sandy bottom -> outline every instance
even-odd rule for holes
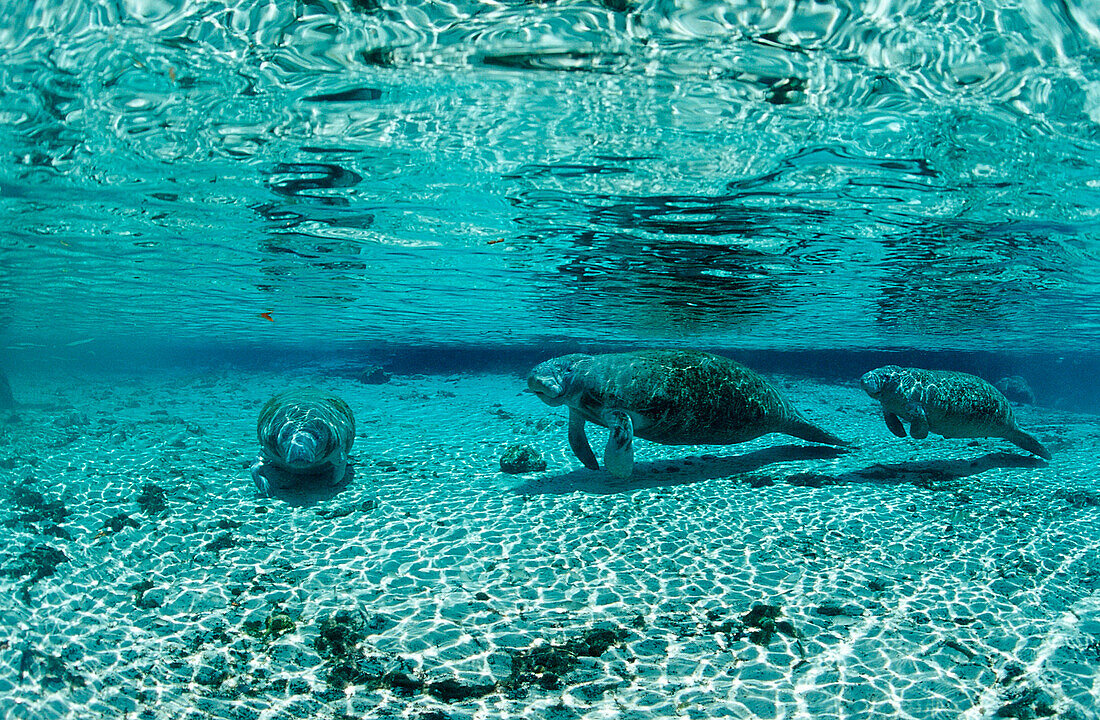
[[[10,377],[17,396],[32,405],[0,414],[0,516],[5,536],[0,563],[0,690],[4,718],[562,718],[1099,718],[1100,701],[1100,423],[1097,418],[1023,406],[1017,416],[1055,455],[1047,464],[1000,440],[895,439],[859,388],[775,377],[782,391],[817,423],[861,445],[845,453],[774,435],[734,447],[669,447],[638,440],[636,475],[627,482],[581,467],[567,448],[564,410],[544,407],[511,375],[399,376],[372,386],[316,366],[284,373],[224,370],[132,376]],[[255,417],[267,396],[294,385],[316,385],[342,395],[358,416],[353,480],[344,488],[261,498],[246,470],[256,454]],[[500,456],[515,441],[541,449],[548,470],[522,476],[501,473]],[[601,456],[606,430],[589,427],[593,446]]]

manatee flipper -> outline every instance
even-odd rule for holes
[[[344,478],[346,474],[348,466],[348,458],[346,453],[341,453],[337,459],[333,462],[333,469],[332,484],[335,485],[339,484]]]
[[[268,480],[262,473],[265,465],[264,458],[261,454],[252,465],[250,469],[252,478],[257,488],[263,496],[267,497],[271,496],[271,488]]]
[[[918,403],[910,403],[906,405],[906,414],[911,418],[910,431],[911,438],[919,439],[923,439],[927,437],[929,432],[929,423],[923,406]]]
[[[621,410],[612,410],[604,413],[604,419],[610,431],[605,451],[604,460],[606,469],[614,476],[620,478],[625,478],[631,476],[633,467],[633,424],[629,413]]]
[[[906,435],[906,431],[899,417],[892,413],[884,412],[884,417],[886,424],[889,429],[895,436],[904,438]]]
[[[1035,437],[1017,428],[1003,434],[1004,438],[1027,451],[1036,455],[1046,460],[1050,460],[1051,456],[1049,452]]]
[[[598,470],[599,466],[585,433],[585,419],[576,409],[570,408],[568,431],[568,438],[569,444],[576,457],[580,460],[585,467],[594,470]]]
[[[780,431],[789,435],[812,442],[842,447],[849,447],[850,443],[824,430],[798,415],[794,415],[786,420]]]

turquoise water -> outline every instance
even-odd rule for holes
[[[249,345],[340,349],[374,343],[674,342],[764,348],[905,348],[1072,353],[1095,351],[1100,333],[1095,301],[1099,285],[1100,10],[1094,2],[587,2],[534,3],[84,1],[3,4],[0,187],[5,228],[0,249],[3,337],[11,352],[83,348]]]
[[[294,718],[875,720],[1100,719],[1100,420],[1100,0],[792,0],[389,3],[385,0],[0,0],[0,625],[0,720],[290,720]],[[592,452],[582,453],[548,375],[539,398],[527,391],[527,371],[553,356],[659,346],[707,349],[744,361],[839,448],[772,433],[737,445],[664,445],[639,438],[630,461],[604,451],[608,430],[588,422]],[[905,437],[859,385],[861,374],[887,363],[975,373],[1005,389],[1017,421],[1050,460],[999,437]],[[351,411],[324,461],[327,485],[262,458],[256,418],[268,397],[310,385],[336,395]],[[251,474],[271,470],[268,494]]]

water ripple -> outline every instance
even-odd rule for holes
[[[346,0],[270,3],[65,0],[47,4],[3,3],[9,21],[1,27],[0,188],[10,227],[0,257],[11,269],[4,322],[12,332],[39,332],[42,313],[69,318],[69,327],[48,332],[92,334],[115,324],[112,307],[128,306],[135,329],[249,336],[277,285],[288,332],[305,334],[338,318],[350,335],[404,333],[416,338],[512,333],[518,315],[542,318],[533,336],[616,337],[741,333],[749,316],[756,342],[790,344],[812,334],[839,343],[992,345],[1040,337],[1052,347],[1100,340],[1087,316],[1100,264],[1095,248],[1100,140],[1100,34],[1090,3],[993,0],[958,3],[900,0],[759,3],[584,0],[549,3]],[[40,288],[61,271],[63,291],[45,295]],[[222,305],[192,287],[225,287]]]

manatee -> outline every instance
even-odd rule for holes
[[[6,376],[0,371],[0,409],[11,409],[16,407],[16,403],[14,399],[10,385]]]
[[[646,350],[598,355],[573,354],[551,359],[536,366],[527,377],[528,390],[550,406],[569,406],[568,441],[575,455],[586,467],[594,470],[600,467],[585,434],[585,422],[592,422],[611,429],[604,455],[605,468],[616,477],[629,477],[633,467],[633,437],[637,437],[668,445],[729,444],[745,442],[769,433],[781,433],[818,443],[845,447],[848,443],[807,421],[759,374],[727,358],[703,352],[683,350]]]
[[[355,421],[351,410],[343,400],[324,391],[309,388],[286,391],[271,398],[263,407],[258,418],[257,433],[262,451],[250,469],[258,490],[269,496],[273,487],[305,483],[337,484],[344,478],[355,433]]]
[[[1051,455],[1036,438],[1018,428],[1009,402],[1004,395],[991,384],[974,375],[953,371],[937,371],[888,365],[862,375],[861,386],[868,395],[881,403],[886,424],[892,433],[899,437],[907,436],[902,420],[910,423],[909,435],[922,440],[931,432],[949,438],[1000,437],[1044,459],[1050,459]]]

